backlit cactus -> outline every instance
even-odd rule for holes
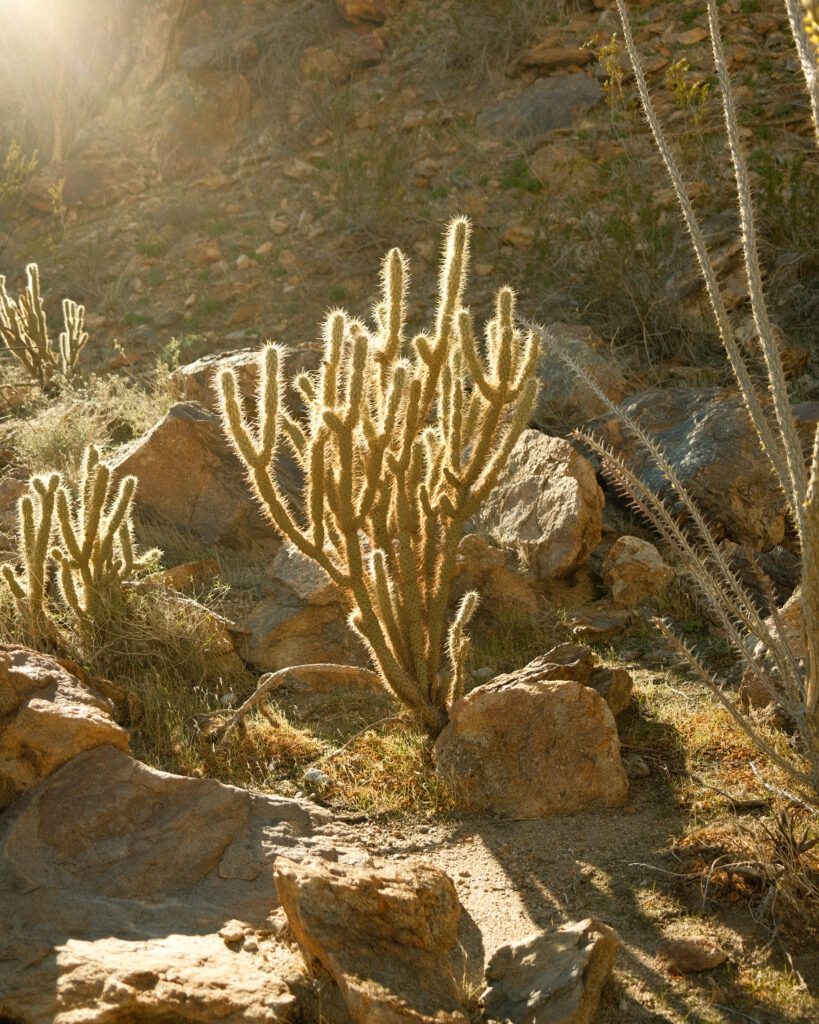
[[[6,278],[0,274],[0,337],[8,350],[24,368],[31,379],[47,392],[59,382],[69,380],[74,373],[80,353],[89,339],[84,327],[85,308],[67,298],[62,302],[63,328],[55,344],[48,330],[47,320],[40,290],[39,270],[36,263],[27,265],[27,287],[15,302],[6,291]]]
[[[383,683],[415,713],[431,735],[441,730],[449,703],[462,693],[468,647],[466,628],[477,604],[477,594],[466,594],[449,626],[447,613],[458,545],[465,525],[487,495],[530,416],[536,396],[537,342],[516,328],[514,295],[508,287],[499,291],[494,318],[487,323],[485,348],[479,347],[470,313],[461,305],[468,267],[469,223],[463,218],[451,223],[445,242],[434,331],[405,339],[407,262],[400,250],[391,250],[383,264],[382,297],[375,309],[372,330],[342,310],[329,313],[324,328],[324,363],[318,375],[299,375],[294,384],[306,403],[307,417],[299,422],[283,405],[282,349],[270,343],[260,352],[258,391],[252,417],[243,410],[235,374],[228,370],[219,376],[224,427],[246,468],[259,500],[276,529],[325,570],[348,600],[351,624],[364,641]],[[293,452],[305,475],[303,502],[295,509],[277,486],[275,460],[284,445]],[[450,664],[441,670],[445,650]]]

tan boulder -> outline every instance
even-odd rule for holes
[[[459,542],[453,587],[453,600],[457,601],[467,590],[477,590],[480,595],[479,608],[481,615],[493,618],[512,613],[536,614],[539,608],[539,597],[535,579],[519,570],[510,554],[490,545],[485,538],[477,534],[466,534]]]
[[[3,644],[0,648],[0,810],[12,803],[19,795],[33,788],[63,764],[83,752],[105,744],[124,750],[128,750],[128,733],[113,720],[114,703],[53,659],[23,647]]]
[[[278,548],[280,541],[274,528],[265,519],[249,487],[238,459],[225,438],[219,416],[194,403],[181,403],[173,406],[162,420],[119,455],[112,467],[116,476],[135,475],[139,481],[135,505],[139,513],[194,535],[206,543],[245,548],[257,543],[269,548]],[[279,480],[284,491],[291,494],[299,485],[298,471],[291,461],[281,459]]]
[[[613,713],[602,696],[580,682],[541,680],[529,666],[520,672],[507,674],[475,689],[451,707],[449,722],[437,740],[434,749],[438,770],[456,786],[465,808],[476,811],[490,811],[511,817],[547,817],[557,814],[569,814],[591,807],[609,807],[623,804],[629,786],[620,757],[620,745]]]
[[[614,930],[596,919],[591,918],[578,922],[573,922],[500,948],[493,954],[486,971],[487,987],[483,999],[487,1016],[490,1020],[519,1022],[527,1024],[591,1024],[597,1011],[602,988],[610,976],[620,942]]]
[[[517,442],[495,487],[486,499],[481,514],[482,521],[501,547],[516,552],[535,576],[545,579],[565,576],[584,563],[601,538],[604,499],[591,464],[567,441],[545,435],[536,430],[525,430]]]
[[[401,865],[384,864],[366,868],[309,861],[299,864],[280,858],[275,869],[277,889],[291,929],[309,966],[317,963],[335,980],[353,1024],[453,1024],[467,1020],[450,958],[456,954],[461,908],[454,885],[444,872],[427,864]]]
[[[629,608],[638,606],[663,592],[674,576],[674,570],[665,563],[656,547],[649,542],[635,536],[621,536],[614,543],[604,559],[602,569],[603,579],[611,594],[614,605],[619,608]]]

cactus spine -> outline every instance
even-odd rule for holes
[[[340,309],[329,313],[324,328],[324,363],[317,376],[303,374],[294,381],[308,408],[305,422],[298,422],[283,405],[282,350],[270,343],[260,352],[257,396],[252,420],[241,406],[236,375],[228,369],[219,378],[224,427],[247,471],[257,497],[276,529],[323,569],[345,595],[350,608],[350,623],[365,643],[383,683],[412,710],[433,736],[444,726],[448,704],[462,694],[469,643],[465,630],[477,604],[477,593],[467,594],[448,627],[447,611],[458,546],[468,519],[478,510],[530,416],[537,392],[535,373],[538,350],[534,335],[516,329],[514,295],[509,287],[499,291],[494,318],[487,324],[485,352],[479,347],[470,313],[462,305],[469,253],[469,222],[462,218],[452,221],[445,240],[435,330],[405,340],[408,263],[397,248],[384,258],[381,298],[374,311],[374,330]],[[275,457],[283,444],[291,448],[306,477],[302,507],[294,510],[276,483]],[[442,678],[443,650],[449,654],[449,672]]]
[[[73,375],[80,353],[89,339],[84,327],[85,307],[65,298],[62,303],[63,329],[59,335],[56,347],[49,333],[40,287],[38,264],[27,265],[27,286],[16,302],[7,294],[5,277],[0,274],[0,337],[8,350],[24,368],[29,377],[45,391],[50,391],[58,380],[66,381]]]

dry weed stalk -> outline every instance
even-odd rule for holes
[[[15,302],[6,291],[6,278],[0,274],[0,337],[8,350],[23,367],[30,378],[46,392],[52,391],[56,383],[68,381],[74,373],[80,353],[89,339],[84,329],[85,307],[65,298],[62,303],[63,329],[55,346],[49,330],[40,288],[39,270],[36,263],[27,265],[27,286]]]
[[[258,394],[252,422],[242,410],[235,374],[227,370],[220,379],[224,427],[246,468],[257,498],[276,529],[323,569],[344,595],[351,610],[349,622],[365,643],[381,682],[416,715],[430,735],[436,735],[446,722],[448,706],[462,694],[469,643],[466,628],[478,601],[474,591],[466,595],[448,625],[447,612],[458,547],[467,520],[478,510],[530,416],[538,387],[534,375],[538,349],[534,335],[515,328],[513,291],[505,287],[498,293],[495,317],[487,324],[485,353],[479,347],[470,313],[462,305],[468,262],[469,224],[462,217],[452,222],[445,240],[435,330],[405,340],[407,261],[397,248],[383,260],[382,299],[375,309],[374,331],[342,310],[330,313],[324,326],[325,358],[318,376],[301,375],[295,382],[308,410],[305,424],[296,421],[284,406],[281,350],[269,343],[260,355]],[[275,458],[282,445],[290,446],[306,479],[302,509],[293,509],[276,483]],[[441,671],[445,648],[450,669]]]
[[[767,395],[756,385],[750,362],[735,336],[701,226],[688,197],[685,183],[652,103],[634,40],[625,1],[618,0],[624,36],[646,118],[675,190],[691,240],[722,341],[751,422],[786,499],[801,549],[802,565],[801,597],[804,656],[790,646],[773,603],[772,623],[765,620],[747,587],[741,582],[696,501],[683,484],[669,458],[639,423],[625,416],[586,373],[541,328],[539,336],[591,386],[606,405],[625,420],[626,426],[649,452],[678,497],[692,526],[685,528],[671,509],[615,453],[593,436],[579,435],[601,456],[606,473],[675,550],[705,596],[747,668],[795,722],[809,767],[806,771],[799,756],[774,748],[750,716],[733,702],[701,660],[674,632],[667,620],[655,620],[660,630],[729,712],[735,723],[814,803],[819,793],[819,428],[807,464],[791,406],[780,346],[768,313],[762,281],[748,167],[742,151],[736,111],[722,43],[715,0],[707,0],[713,56],[723,103],[726,134],[736,183],[744,261],[757,342],[757,354],[764,363]],[[791,20],[806,82],[813,102],[816,88],[815,69],[799,17]],[[753,655],[756,644],[761,642],[775,671],[770,673]],[[813,103],[814,127],[819,130]]]

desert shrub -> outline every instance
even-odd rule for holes
[[[756,335],[751,351],[739,344],[721,292],[714,264],[682,177],[652,103],[633,38],[625,1],[618,0],[625,40],[646,117],[676,193],[697,258],[720,335],[750,419],[786,499],[802,553],[801,606],[803,625],[801,650],[788,641],[771,596],[772,622],[763,618],[755,598],[732,567],[730,557],[716,539],[694,498],[686,489],[663,451],[636,421],[625,418],[626,425],[650,453],[673,488],[692,525],[686,530],[666,503],[650,490],[629,467],[602,443],[589,435],[580,435],[602,458],[605,471],[673,548],[710,605],[745,666],[795,724],[802,746],[798,752],[775,748],[749,714],[730,698],[698,653],[680,638],[669,621],[658,619],[654,621],[696,676],[706,684],[757,748],[814,802],[819,792],[819,427],[807,463],[792,410],[779,337],[769,318],[758,252],[756,218],[719,26],[716,0],[708,0],[710,33],[738,199],[745,268]],[[797,17],[790,18],[809,91],[816,88],[814,60]],[[619,411],[588,376],[575,366],[611,409]],[[767,654],[763,662],[754,656],[759,643]],[[757,382],[759,370],[764,377],[765,393]],[[819,126],[813,106],[814,123],[819,140]]]
[[[324,326],[325,360],[318,376],[302,375],[295,381],[309,411],[305,423],[296,421],[283,405],[282,350],[269,344],[259,358],[259,386],[253,421],[249,420],[240,401],[236,376],[228,370],[220,378],[224,426],[274,527],[336,583],[350,605],[350,624],[368,647],[377,678],[413,711],[432,736],[445,725],[448,705],[462,694],[469,646],[466,628],[477,604],[477,593],[468,593],[447,625],[448,605],[458,545],[468,521],[492,486],[530,415],[538,388],[534,375],[538,349],[534,337],[514,327],[514,294],[506,287],[498,293],[495,317],[487,324],[485,353],[479,349],[470,314],[462,305],[468,262],[469,225],[465,219],[452,222],[445,242],[435,328],[405,339],[407,260],[397,248],[388,253],[383,266],[383,294],[372,331],[342,310],[331,312]],[[301,508],[294,509],[276,483],[275,460],[285,446],[292,452],[307,478]]]

